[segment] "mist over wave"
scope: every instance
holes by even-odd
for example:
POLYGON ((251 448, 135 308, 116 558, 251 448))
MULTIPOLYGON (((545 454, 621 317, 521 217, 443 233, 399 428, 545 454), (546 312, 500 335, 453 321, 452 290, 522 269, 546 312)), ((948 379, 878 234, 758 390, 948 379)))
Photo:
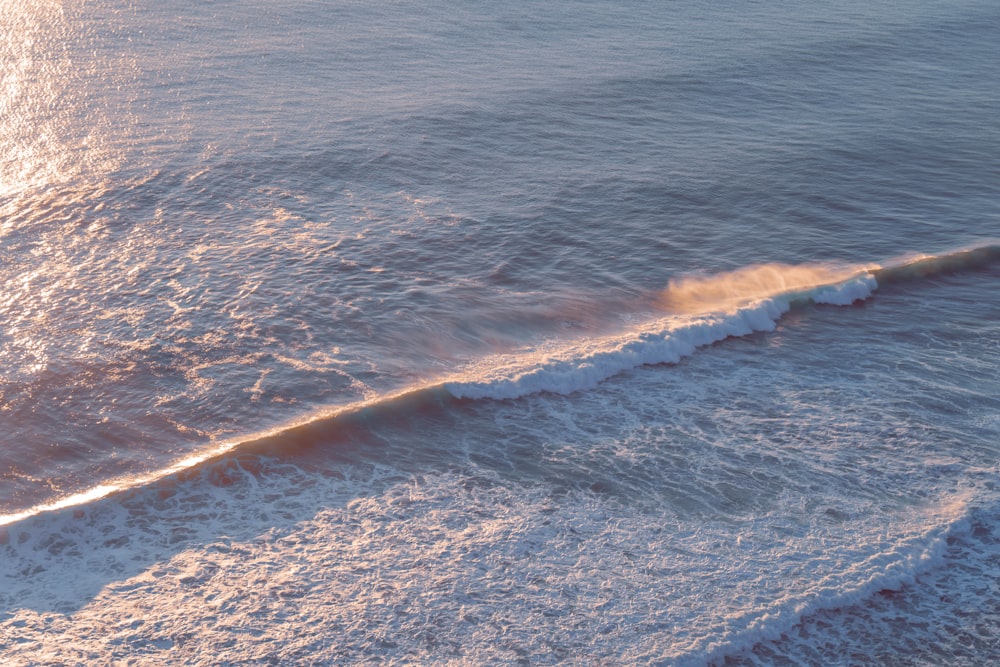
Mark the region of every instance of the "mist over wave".
POLYGON ((672 314, 653 318, 618 334, 572 342, 556 342, 511 355, 492 357, 473 367, 462 377, 446 380, 444 385, 455 397, 508 399, 540 391, 567 393, 584 390, 617 373, 646 364, 675 363, 700 348, 729 338, 773 330, 778 320, 796 304, 847 305, 871 297, 881 280, 889 282, 979 268, 1000 258, 1000 252, 994 244, 937 255, 903 259, 883 266, 818 263, 798 265, 762 264, 714 275, 685 276, 674 279, 656 301, 658 307, 672 314))
POLYGON ((660 302, 663 309, 683 313, 702 313, 731 312, 756 301, 794 292, 806 292, 816 288, 845 282, 863 271, 861 267, 840 266, 815 263, 806 265, 760 264, 710 276, 687 276, 671 280, 669 286, 662 294, 660 302))

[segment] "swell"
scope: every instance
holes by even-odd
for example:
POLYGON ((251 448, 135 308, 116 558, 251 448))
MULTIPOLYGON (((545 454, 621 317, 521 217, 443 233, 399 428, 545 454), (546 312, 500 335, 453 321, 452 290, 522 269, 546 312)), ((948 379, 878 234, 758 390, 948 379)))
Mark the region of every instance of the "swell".
POLYGON ((826 263, 799 265, 761 264, 718 275, 679 278, 654 300, 656 311, 639 324, 618 333, 572 341, 552 341, 508 354, 491 356, 445 377, 351 404, 335 406, 261 432, 207 445, 201 450, 166 467, 143 474, 107 481, 82 492, 0 517, 0 527, 13 524, 40 513, 71 508, 187 473, 191 470, 220 465, 235 454, 289 456, 318 447, 333 449, 363 442, 370 432, 369 424, 404 419, 416 414, 437 415, 466 400, 510 400, 544 392, 566 395, 587 390, 612 377, 641 366, 676 363, 700 349, 730 338, 774 330, 783 314, 815 304, 844 306, 870 298, 880 284, 899 284, 952 273, 981 270, 1000 260, 1000 244, 992 242, 938 255, 913 255, 881 265, 857 265, 826 263))

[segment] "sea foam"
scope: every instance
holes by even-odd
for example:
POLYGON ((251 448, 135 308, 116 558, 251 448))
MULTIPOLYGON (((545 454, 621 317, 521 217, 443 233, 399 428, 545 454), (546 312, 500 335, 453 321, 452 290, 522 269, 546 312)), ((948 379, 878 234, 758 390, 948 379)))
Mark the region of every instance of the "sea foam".
POLYGON ((867 511, 847 522, 851 541, 813 521, 789 531, 788 516, 762 517, 739 525, 655 515, 611 505, 592 493, 556 497, 542 487, 512 487, 495 478, 442 474, 402 480, 390 469, 326 479, 285 466, 260 476, 240 474, 224 490, 197 479, 135 495, 123 503, 101 501, 84 512, 64 512, 34 519, 14 529, 3 549, 0 641, 16 664, 32 664, 42 658, 73 662, 97 655, 118 659, 140 656, 148 665, 174 659, 199 664, 207 648, 215 660, 234 662, 296 662, 303 653, 324 662, 394 661, 437 662, 460 658, 474 664, 513 664, 526 653, 550 664, 586 654, 613 663, 711 665, 786 633, 807 615, 860 602, 885 589, 897 589, 943 563, 948 540, 969 534, 969 507, 965 497, 870 524, 867 511), (289 624, 314 630, 303 635, 285 632, 289 624))

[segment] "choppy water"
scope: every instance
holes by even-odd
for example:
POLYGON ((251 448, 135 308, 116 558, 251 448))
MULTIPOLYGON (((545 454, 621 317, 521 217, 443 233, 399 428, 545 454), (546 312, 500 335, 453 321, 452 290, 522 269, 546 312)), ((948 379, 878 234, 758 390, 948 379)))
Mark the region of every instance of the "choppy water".
POLYGON ((377 664, 980 665, 1000 660, 1000 393, 1000 9, 990 2, 751 4, 557 2, 553 4, 166 2, 9 0, 0 7, 0 651, 8 663, 377 664))

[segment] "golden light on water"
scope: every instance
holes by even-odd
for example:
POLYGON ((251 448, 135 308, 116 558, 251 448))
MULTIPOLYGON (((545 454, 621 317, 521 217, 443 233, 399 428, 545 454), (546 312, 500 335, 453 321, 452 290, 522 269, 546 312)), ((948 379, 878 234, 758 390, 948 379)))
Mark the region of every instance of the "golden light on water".
POLYGON ((62 97, 67 61, 57 40, 64 31, 65 21, 61 5, 53 0, 19 1, 3 3, 0 12, 0 62, 2 66, 2 79, 0 83, 0 198, 8 198, 26 189, 59 179, 59 173, 62 167, 59 146, 60 133, 59 102, 62 97))
POLYGON ((712 312, 729 312, 758 300, 843 282, 857 275, 862 271, 863 267, 828 264, 814 264, 792 265, 776 263, 768 263, 749 266, 728 272, 705 276, 688 276, 671 280, 668 287, 660 296, 660 306, 666 310, 690 314, 712 312))
POLYGON ((64 3, 54 0, 6 0, 0 4, 0 212, 2 219, 0 235, 10 230, 13 221, 33 216, 25 208, 44 208, 59 204, 61 197, 48 192, 48 201, 19 201, 22 196, 39 195, 54 186, 65 187, 74 192, 69 198, 77 199, 118 163, 105 135, 109 124, 100 88, 102 77, 116 68, 106 66, 95 50, 92 62, 79 62, 70 57, 70 45, 78 44, 87 37, 73 31, 64 3))
POLYGON ((54 346, 71 339, 85 349, 87 336, 80 331, 83 325, 65 313, 69 294, 79 304, 83 298, 75 283, 88 270, 79 250, 89 242, 90 229, 99 227, 103 196, 107 193, 110 174, 122 163, 127 123, 112 122, 114 108, 123 104, 109 95, 127 69, 89 34, 86 27, 71 14, 80 6, 55 0, 0 0, 0 237, 7 237, 21 229, 29 232, 11 242, 5 268, 13 278, 0 285, 0 315, 4 323, 4 338, 0 343, 0 355, 21 361, 0 371, 0 377, 38 373, 48 365, 54 346), (52 329, 71 328, 77 332, 68 339, 52 329))

